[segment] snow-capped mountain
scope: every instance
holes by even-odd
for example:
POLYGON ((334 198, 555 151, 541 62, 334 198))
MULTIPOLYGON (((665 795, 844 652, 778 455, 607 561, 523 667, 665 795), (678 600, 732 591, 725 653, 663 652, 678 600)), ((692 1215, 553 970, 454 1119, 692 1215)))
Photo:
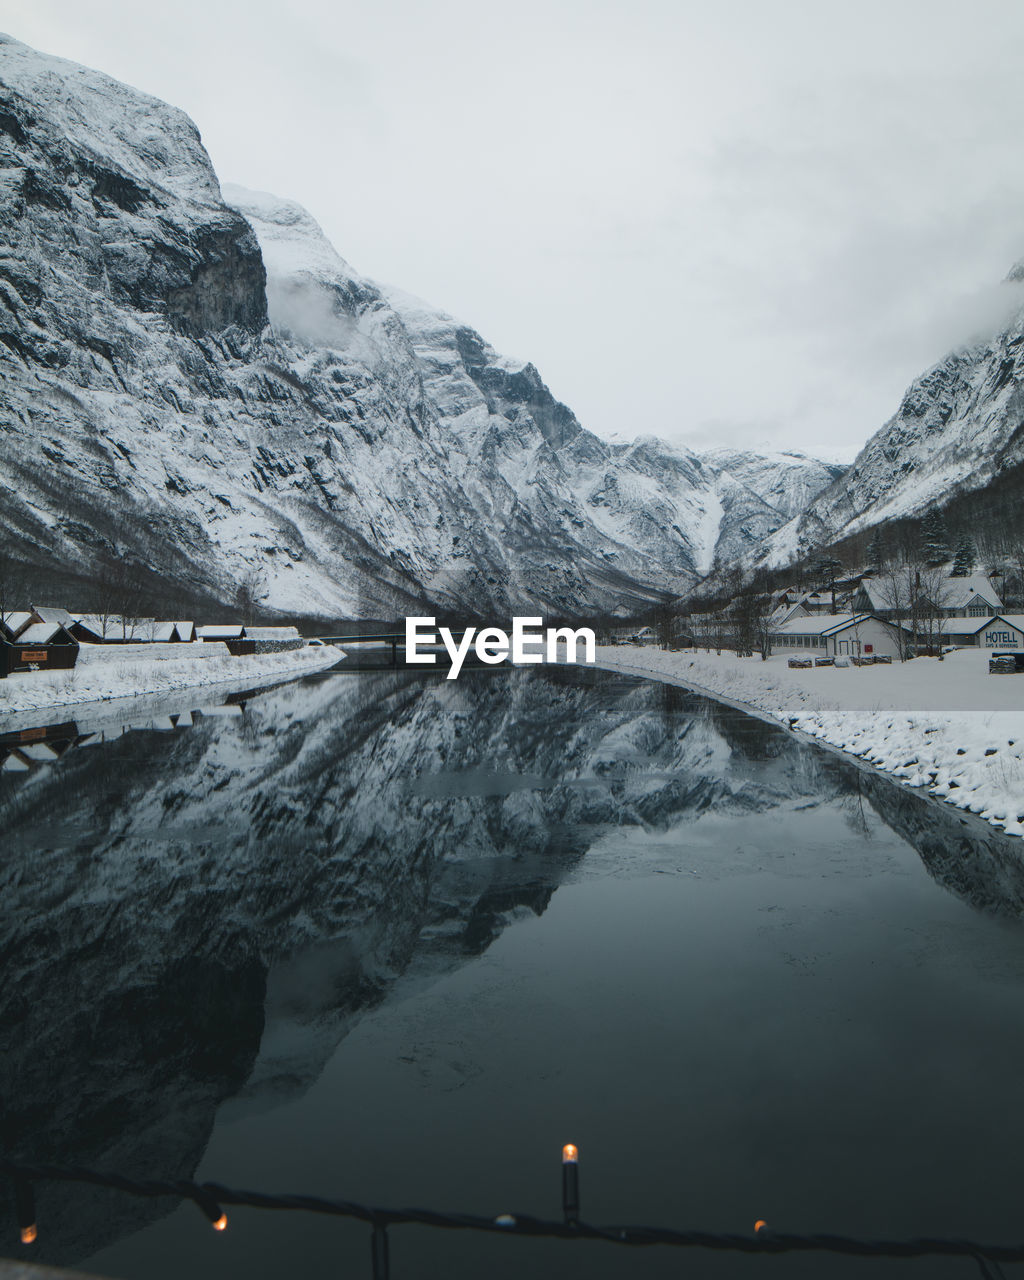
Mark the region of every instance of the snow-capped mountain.
MULTIPOLYGON (((771 487, 753 483, 760 461, 737 455, 726 464, 649 439, 614 445, 591 434, 550 394, 533 365, 501 357, 472 329, 396 291, 382 289, 347 266, 306 212, 290 202, 233 188, 225 199, 194 124, 180 111, 107 77, 0 36, 0 214, 5 244, 0 260, 0 506, 8 549, 45 571, 87 578, 102 560, 125 559, 147 565, 161 581, 225 600, 254 568, 266 573, 271 608, 319 615, 401 608, 421 599, 534 603, 555 611, 632 606, 688 587, 715 556, 755 547, 791 514, 771 487)), ((808 459, 804 484, 815 488, 822 465, 808 459)))
POLYGON ((752 491, 774 510, 789 519, 802 513, 813 499, 846 472, 846 466, 817 459, 799 451, 788 451, 766 454, 745 452, 729 448, 720 448, 703 455, 704 463, 719 472, 723 472, 752 491))
POLYGON ((895 415, 871 438, 841 479, 814 497, 796 523, 774 535, 772 556, 781 562, 791 554, 890 519, 916 515, 962 491, 982 490, 998 476, 1024 463, 1024 261, 1013 266, 1004 283, 1011 320, 995 335, 954 350, 912 383, 895 415))

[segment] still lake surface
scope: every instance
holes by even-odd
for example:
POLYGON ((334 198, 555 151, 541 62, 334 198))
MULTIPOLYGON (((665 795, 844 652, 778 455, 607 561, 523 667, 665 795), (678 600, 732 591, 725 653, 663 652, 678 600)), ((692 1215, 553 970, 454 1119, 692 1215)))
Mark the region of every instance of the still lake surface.
MULTIPOLYGON (((1008 1243, 1022 1238, 1020 1152, 1024 1143, 1024 852, 1018 843, 759 720, 680 689, 591 670, 467 672, 457 683, 394 672, 322 676, 215 705, 162 700, 3 747, 0 1027, 0 1147, 25 1159, 446 1210, 560 1216, 560 1146, 579 1145, 584 1219, 748 1232, 758 1216, 784 1229, 873 1235, 964 1234, 1008 1243)), ((227 1232, 214 1234, 192 1205, 143 1201, 87 1188, 43 1186, 35 1258, 135 1280, 369 1276, 368 1229, 341 1221, 234 1209, 227 1232)), ((390 1232, 394 1278, 968 1276, 970 1262, 883 1263, 822 1257, 758 1258, 580 1243, 520 1241, 403 1227, 390 1232)), ((0 1255, 24 1253, 5 1220, 0 1255)))

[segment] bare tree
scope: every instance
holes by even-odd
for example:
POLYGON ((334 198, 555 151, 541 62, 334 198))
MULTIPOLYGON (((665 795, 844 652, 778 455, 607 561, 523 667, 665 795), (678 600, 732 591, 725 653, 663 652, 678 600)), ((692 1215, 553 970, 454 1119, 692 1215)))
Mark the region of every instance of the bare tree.
POLYGON ((5 550, 0 550, 0 623, 6 623, 10 615, 25 605, 22 595, 26 586, 26 576, 24 566, 15 560, 5 550))
POLYGON ((771 654, 771 640, 773 611, 771 595, 765 583, 755 581, 748 585, 736 598, 731 612, 736 638, 737 651, 743 656, 752 656, 756 650, 764 662, 771 654))
POLYGON ((935 651, 942 661, 943 620, 949 607, 952 593, 948 578, 943 568, 938 566, 923 567, 915 577, 917 588, 917 616, 918 634, 925 637, 927 652, 935 651))
POLYGON ((887 564, 875 580, 875 589, 885 611, 897 630, 900 661, 906 661, 911 654, 911 644, 907 636, 907 625, 913 617, 916 597, 915 586, 915 567, 905 562, 887 564))
POLYGON ((117 639, 128 641, 135 638, 144 609, 145 597, 145 576, 139 565, 120 557, 101 560, 94 579, 92 595, 104 639, 117 639))
POLYGON ((249 569, 238 585, 235 595, 235 605, 244 624, 251 625, 256 621, 256 616, 262 604, 266 599, 268 594, 266 573, 260 568, 255 566, 249 569))
POLYGON ((1024 608, 1024 538, 1014 536, 1010 539, 1006 547, 1006 556, 1009 566, 1009 574, 1003 579, 1003 597, 1006 604, 1024 608))

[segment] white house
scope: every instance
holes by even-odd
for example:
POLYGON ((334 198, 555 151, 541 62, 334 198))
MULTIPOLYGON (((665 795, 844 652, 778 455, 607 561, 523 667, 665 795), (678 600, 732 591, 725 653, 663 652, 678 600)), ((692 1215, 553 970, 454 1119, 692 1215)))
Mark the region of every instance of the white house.
POLYGON ((899 635, 896 626, 870 613, 835 615, 798 617, 781 624, 771 635, 772 647, 808 656, 877 656, 900 657, 899 635))

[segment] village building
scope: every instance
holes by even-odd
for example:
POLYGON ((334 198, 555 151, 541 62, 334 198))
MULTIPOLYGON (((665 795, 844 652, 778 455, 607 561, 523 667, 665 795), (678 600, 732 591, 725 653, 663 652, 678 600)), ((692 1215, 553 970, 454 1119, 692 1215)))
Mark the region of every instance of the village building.
POLYGON ((772 647, 799 656, 900 657, 900 636, 896 626, 873 614, 847 614, 838 615, 806 616, 794 618, 777 626, 770 636, 772 647))
POLYGON ((841 594, 837 593, 834 605, 831 590, 816 590, 803 593, 796 603, 809 615, 817 615, 832 614, 834 609, 837 614, 843 611, 842 606, 843 602, 841 594))
POLYGON ((981 618, 998 613, 1002 606, 1002 602, 990 579, 984 575, 973 575, 968 577, 948 579, 946 595, 943 602, 947 616, 981 618))
POLYGON ((943 644, 960 647, 976 647, 998 650, 1024 650, 1024 615, 1012 614, 987 616, 980 621, 973 618, 957 619, 945 623, 943 629, 943 644))
POLYGON ((69 629, 80 643, 93 644, 121 644, 138 642, 145 625, 151 620, 141 619, 127 619, 117 615, 82 615, 69 629))
POLYGON ((801 602, 785 602, 777 606, 770 616, 769 625, 770 630, 783 623, 797 618, 810 616, 809 612, 801 602))
POLYGON ((195 628, 194 623, 187 621, 164 621, 155 620, 144 623, 136 637, 136 641, 160 643, 191 643, 195 638, 195 628))
MULTIPOLYGON (((913 609, 920 617, 927 611, 935 617, 974 617, 983 618, 997 613, 1002 607, 1002 602, 990 579, 984 573, 965 577, 944 576, 933 593, 936 598, 931 599, 925 594, 917 595, 913 609)), ((894 608, 893 588, 886 575, 864 577, 852 598, 852 609, 871 612, 882 617, 891 617, 898 612, 905 618, 910 611, 909 590, 903 589, 904 600, 901 609, 894 608)), ((926 579, 929 585, 935 586, 933 581, 926 579)))
POLYGON ((79 649, 78 643, 68 629, 60 623, 34 622, 20 630, 15 638, 0 640, 0 677, 4 677, 13 672, 47 669, 68 669, 74 667, 77 660, 79 649))

